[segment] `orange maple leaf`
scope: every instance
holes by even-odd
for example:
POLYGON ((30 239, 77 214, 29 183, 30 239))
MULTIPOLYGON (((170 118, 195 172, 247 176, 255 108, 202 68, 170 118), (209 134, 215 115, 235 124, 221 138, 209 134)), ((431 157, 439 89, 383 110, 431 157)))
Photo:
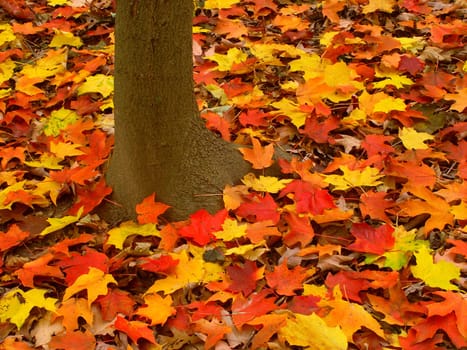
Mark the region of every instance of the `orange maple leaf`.
POLYGON ((136 205, 136 212, 138 215, 137 219, 139 224, 158 223, 158 219, 159 215, 163 214, 170 206, 160 202, 155 202, 155 192, 149 196, 145 198, 142 202, 136 205))
POLYGON ((254 169, 263 169, 270 166, 274 163, 272 159, 274 152, 274 147, 272 143, 264 147, 262 147, 259 140, 255 138, 252 138, 253 149, 247 148, 240 148, 239 150, 243 155, 245 160, 251 163, 254 169))
POLYGON ((266 279, 267 283, 270 287, 275 289, 278 294, 283 295, 291 296, 296 294, 296 290, 302 289, 304 280, 307 276, 307 269, 300 266, 296 266, 292 269, 287 268, 287 259, 284 259, 282 263, 274 268, 274 271, 270 272, 266 274, 266 279))

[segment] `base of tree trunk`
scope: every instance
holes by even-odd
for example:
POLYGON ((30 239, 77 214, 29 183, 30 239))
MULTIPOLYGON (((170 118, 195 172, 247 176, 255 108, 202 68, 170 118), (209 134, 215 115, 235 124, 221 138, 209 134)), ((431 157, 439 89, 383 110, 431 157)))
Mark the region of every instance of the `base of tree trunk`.
POLYGON ((121 150, 117 149, 112 157, 106 176, 114 191, 113 196, 102 204, 98 211, 99 215, 109 223, 113 223, 135 217, 135 206, 152 193, 156 193, 156 200, 172 206, 164 216, 170 221, 187 219, 189 215, 202 208, 212 213, 223 208, 222 192, 226 184, 235 185, 251 168, 243 159, 236 146, 226 142, 204 127, 200 119, 200 123, 193 123, 190 134, 190 139, 168 141, 167 153, 158 155, 154 152, 143 157, 137 155, 142 151, 137 142, 133 145, 134 150, 121 150), (170 150, 171 143, 182 153, 181 157, 176 155, 176 149, 170 150))

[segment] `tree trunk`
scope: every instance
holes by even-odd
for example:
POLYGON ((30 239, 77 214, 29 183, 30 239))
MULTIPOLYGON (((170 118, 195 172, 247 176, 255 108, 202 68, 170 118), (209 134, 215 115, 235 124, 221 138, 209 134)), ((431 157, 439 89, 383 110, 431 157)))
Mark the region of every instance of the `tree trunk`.
POLYGON ((115 105, 115 147, 107 174, 107 181, 113 188, 112 199, 116 204, 107 201, 100 213, 107 221, 114 222, 134 216, 135 205, 151 193, 156 192, 156 199, 172 206, 168 213, 168 219, 183 219, 196 210, 204 208, 212 212, 221 208, 222 200, 221 194, 224 186, 238 181, 249 169, 238 151, 232 146, 208 130, 199 116, 194 97, 192 73, 192 25, 193 5, 191 0, 127 0, 118 2, 116 22, 115 105))

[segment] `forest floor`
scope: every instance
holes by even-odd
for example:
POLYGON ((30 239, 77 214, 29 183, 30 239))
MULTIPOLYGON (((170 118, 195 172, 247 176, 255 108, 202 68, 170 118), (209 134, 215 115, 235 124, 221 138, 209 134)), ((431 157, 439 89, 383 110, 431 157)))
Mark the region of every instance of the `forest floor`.
POLYGON ((369 349, 467 349, 467 123, 466 0, 334 0, 312 1, 272 0, 206 0, 196 9, 193 30, 194 76, 199 107, 208 127, 225 139, 240 144, 245 159, 257 170, 222 192, 226 208, 212 215, 201 209, 182 222, 170 223, 162 218, 167 206, 150 195, 135 208, 137 219, 112 228, 92 212, 111 192, 101 172, 113 146, 113 96, 114 12, 110 1, 56 0, 0 0, 0 293, 0 349, 316 349, 320 350, 369 349), (276 177, 260 175, 272 163, 279 166, 283 175, 276 177))

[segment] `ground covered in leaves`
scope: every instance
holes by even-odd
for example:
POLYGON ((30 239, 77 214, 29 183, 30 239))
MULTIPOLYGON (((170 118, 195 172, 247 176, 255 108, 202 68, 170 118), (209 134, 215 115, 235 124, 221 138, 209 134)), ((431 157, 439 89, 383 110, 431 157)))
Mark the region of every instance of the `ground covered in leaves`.
POLYGON ((467 83, 465 1, 379 0, 334 0, 312 1, 271 0, 207 0, 199 4, 194 17, 194 76, 201 115, 209 127, 225 139, 242 145, 241 152, 257 173, 246 174, 241 183, 223 190, 225 209, 212 215, 201 209, 184 222, 168 223, 161 216, 168 207, 150 196, 135 208, 139 219, 111 228, 92 212, 111 191, 101 172, 113 145, 113 34, 114 12, 111 1, 49 0, 38 1, 0 0, 0 250, 1 254, 0 349, 451 349, 467 348, 466 256, 467 252, 467 150, 466 131, 467 83), (263 169, 273 166, 281 168, 281 176, 263 176, 263 169))

